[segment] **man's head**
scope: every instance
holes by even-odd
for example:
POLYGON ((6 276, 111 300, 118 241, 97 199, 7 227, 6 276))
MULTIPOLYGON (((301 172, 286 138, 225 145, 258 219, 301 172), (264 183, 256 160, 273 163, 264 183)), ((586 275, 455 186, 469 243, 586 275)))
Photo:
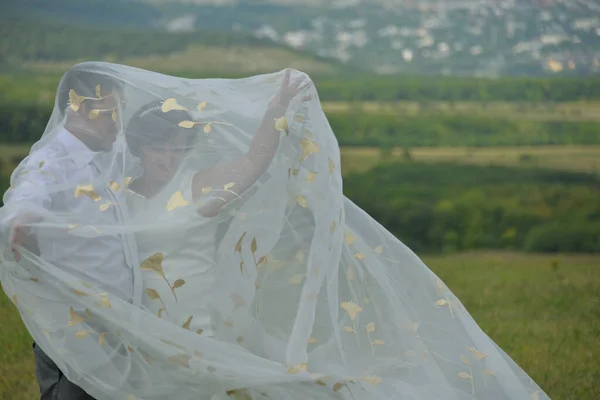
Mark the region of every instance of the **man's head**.
POLYGON ((89 63, 75 65, 61 79, 57 95, 57 103, 62 115, 66 117, 66 128, 92 149, 96 151, 109 150, 112 146, 121 127, 121 115, 124 105, 123 97, 124 83, 113 76, 109 72, 91 68, 89 63))

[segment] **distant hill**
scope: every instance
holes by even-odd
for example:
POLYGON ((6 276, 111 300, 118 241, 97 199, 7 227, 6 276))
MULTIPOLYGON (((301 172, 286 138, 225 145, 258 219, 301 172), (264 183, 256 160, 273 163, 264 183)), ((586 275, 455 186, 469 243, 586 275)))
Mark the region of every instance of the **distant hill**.
POLYGON ((122 63, 165 72, 184 73, 190 76, 238 76, 279 70, 289 66, 317 75, 329 75, 347 69, 335 60, 320 59, 316 56, 248 35, 219 31, 169 32, 152 28, 133 27, 125 23, 108 29, 98 22, 86 25, 79 20, 75 23, 69 23, 60 17, 55 21, 49 18, 42 19, 39 15, 12 19, 0 19, 0 66, 4 71, 18 70, 24 67, 29 69, 60 73, 76 62, 86 60, 102 60, 122 63))
POLYGON ((158 25, 161 17, 161 11, 154 6, 131 0, 87 0, 83 1, 77 0, 0 0, 0 7, 3 19, 13 19, 44 20, 48 22, 63 22, 69 24, 93 24, 108 28, 125 27, 147 28, 158 25))
MULTIPOLYGON (((261 38, 260 46, 267 48, 271 44, 298 51, 297 57, 313 54, 321 65, 325 59, 347 67, 383 74, 417 74, 463 76, 589 76, 600 72, 600 3, 596 0, 461 0, 260 0, 13 0, 0 0, 0 6, 9 18, 32 18, 54 24, 81 25, 100 29, 154 31, 149 35, 156 44, 149 46, 163 51, 164 38, 159 38, 157 31, 184 34, 198 32, 195 36, 203 46, 223 46, 223 35, 235 35, 243 46, 249 46, 250 38, 261 38)), ((176 51, 184 51, 184 45, 173 41, 174 36, 165 36, 176 51)), ((123 40, 131 43, 139 43, 135 33, 123 40)), ((79 38, 71 36, 69 44, 79 48, 79 38)), ((188 36, 175 37, 187 44, 188 36)), ((140 47, 131 45, 139 52, 144 52, 140 47)))

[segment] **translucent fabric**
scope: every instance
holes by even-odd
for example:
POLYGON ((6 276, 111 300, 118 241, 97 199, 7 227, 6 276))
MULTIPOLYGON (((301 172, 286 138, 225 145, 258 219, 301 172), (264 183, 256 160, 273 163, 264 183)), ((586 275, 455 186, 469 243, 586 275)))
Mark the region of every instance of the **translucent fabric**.
POLYGON ((480 328, 449 289, 408 248, 343 195, 339 146, 322 110, 315 87, 307 75, 293 69, 239 80, 190 80, 109 63, 85 63, 74 66, 61 80, 53 113, 41 139, 14 172, 0 214, 2 225, 2 287, 19 311, 30 334, 70 380, 99 400, 218 399, 271 400, 316 399, 448 399, 544 399, 546 395, 480 328))

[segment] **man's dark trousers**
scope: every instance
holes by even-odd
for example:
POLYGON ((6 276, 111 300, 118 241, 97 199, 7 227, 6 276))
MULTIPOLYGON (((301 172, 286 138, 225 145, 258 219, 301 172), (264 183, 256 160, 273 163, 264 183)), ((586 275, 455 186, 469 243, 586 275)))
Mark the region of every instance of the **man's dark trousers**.
POLYGON ((52 360, 45 354, 41 348, 34 343, 33 348, 35 357, 36 371, 36 375, 40 388, 41 397, 40 400, 95 400, 89 395, 83 390, 68 380, 63 374, 52 360))

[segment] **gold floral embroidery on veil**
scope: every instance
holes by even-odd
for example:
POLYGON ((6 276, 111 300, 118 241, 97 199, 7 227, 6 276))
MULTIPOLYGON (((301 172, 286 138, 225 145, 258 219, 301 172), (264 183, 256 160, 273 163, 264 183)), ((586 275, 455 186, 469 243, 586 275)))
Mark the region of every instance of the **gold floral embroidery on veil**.
POLYGON ((168 281, 164 272, 163 265, 164 256, 163 253, 157 253, 152 255, 142 262, 140 268, 144 271, 149 271, 153 272, 161 277, 165 282, 168 286, 174 297, 177 302, 178 300, 175 290, 176 289, 181 287, 185 284, 185 280, 181 279, 178 279, 171 285, 169 281, 168 281))

